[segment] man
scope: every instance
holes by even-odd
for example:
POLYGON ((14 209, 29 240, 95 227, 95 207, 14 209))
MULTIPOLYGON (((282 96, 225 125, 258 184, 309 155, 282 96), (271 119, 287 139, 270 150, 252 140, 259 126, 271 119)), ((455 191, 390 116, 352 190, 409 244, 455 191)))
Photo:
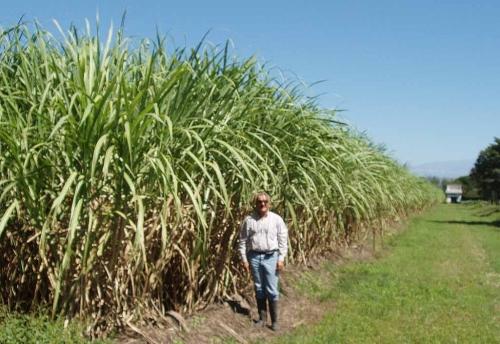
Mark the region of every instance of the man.
POLYGON ((262 326, 266 326, 267 316, 267 311, 266 300, 268 300, 272 324, 271 328, 275 331, 279 329, 278 320, 278 302, 279 298, 278 283, 279 271, 284 270, 284 260, 287 253, 288 235, 288 230, 282 218, 275 213, 270 211, 271 201, 270 196, 264 192, 259 192, 254 195, 253 200, 254 209, 253 213, 246 217, 242 223, 240 230, 239 245, 240 254, 245 268, 248 273, 251 269, 254 284, 259 317, 257 325, 262 326))

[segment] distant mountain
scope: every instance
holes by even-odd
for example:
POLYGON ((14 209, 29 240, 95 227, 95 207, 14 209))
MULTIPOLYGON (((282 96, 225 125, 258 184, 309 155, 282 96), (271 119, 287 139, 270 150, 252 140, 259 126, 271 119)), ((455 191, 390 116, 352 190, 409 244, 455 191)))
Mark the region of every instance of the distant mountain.
POLYGON ((410 170, 417 175, 422 176, 434 176, 442 178, 455 178, 469 174, 472 167, 474 166, 475 160, 461 160, 457 161, 445 161, 433 162, 416 165, 410 165, 408 166, 410 170))

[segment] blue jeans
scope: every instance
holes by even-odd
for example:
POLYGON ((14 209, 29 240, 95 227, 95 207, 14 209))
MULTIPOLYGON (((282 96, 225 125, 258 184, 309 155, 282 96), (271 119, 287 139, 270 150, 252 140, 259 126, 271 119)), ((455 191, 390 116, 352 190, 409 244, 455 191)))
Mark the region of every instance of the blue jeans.
POLYGON ((271 301, 278 301, 279 297, 278 282, 279 273, 276 269, 278 260, 278 251, 268 254, 255 252, 254 250, 247 253, 247 257, 249 262, 253 278, 255 290, 256 298, 261 299, 267 298, 271 301))

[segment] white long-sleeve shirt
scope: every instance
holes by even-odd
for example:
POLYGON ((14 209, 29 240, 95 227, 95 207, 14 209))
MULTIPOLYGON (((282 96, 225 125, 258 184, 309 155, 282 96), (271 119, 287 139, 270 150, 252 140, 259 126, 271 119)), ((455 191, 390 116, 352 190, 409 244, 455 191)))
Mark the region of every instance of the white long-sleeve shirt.
POLYGON ((245 262, 247 261, 247 251, 267 252, 277 250, 279 251, 278 261, 283 261, 287 253, 288 245, 288 230, 282 218, 274 212, 269 211, 266 216, 261 217, 258 213, 255 212, 245 218, 240 227, 239 245, 239 249, 242 260, 245 262))

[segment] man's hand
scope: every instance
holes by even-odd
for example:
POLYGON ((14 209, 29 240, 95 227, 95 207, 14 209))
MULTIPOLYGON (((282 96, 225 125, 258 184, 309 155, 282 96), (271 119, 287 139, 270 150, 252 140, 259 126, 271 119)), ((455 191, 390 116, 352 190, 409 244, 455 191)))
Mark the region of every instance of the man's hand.
POLYGON ((283 271, 284 269, 284 261, 278 261, 276 269, 278 270, 276 271, 283 271))
POLYGON ((250 273, 250 268, 249 263, 250 262, 247 261, 243 262, 243 264, 244 268, 247 273, 250 273))

